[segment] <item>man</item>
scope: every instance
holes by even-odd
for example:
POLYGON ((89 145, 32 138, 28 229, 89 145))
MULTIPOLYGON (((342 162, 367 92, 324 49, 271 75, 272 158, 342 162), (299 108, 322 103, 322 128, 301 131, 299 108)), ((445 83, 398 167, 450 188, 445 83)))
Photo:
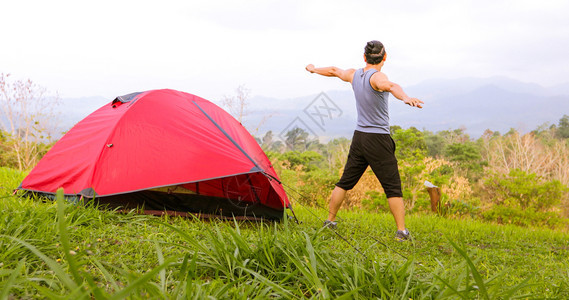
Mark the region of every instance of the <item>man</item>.
POLYGON ((402 197, 401 184, 395 153, 395 144, 390 135, 388 108, 388 99, 389 93, 406 104, 415 107, 422 108, 423 101, 407 96, 400 86, 389 81, 387 77, 381 70, 386 60, 385 48, 381 42, 375 40, 367 43, 364 52, 365 67, 357 70, 353 69, 343 70, 334 66, 320 68, 316 68, 311 63, 305 67, 308 72, 330 77, 337 77, 343 81, 351 83, 355 96, 358 115, 357 124, 342 177, 332 192, 329 207, 329 215, 323 226, 336 227, 336 216, 347 191, 353 188, 359 180, 369 165, 382 185, 387 197, 389 206, 397 227, 396 239, 405 240, 409 238, 409 232, 405 226, 405 210, 402 197))

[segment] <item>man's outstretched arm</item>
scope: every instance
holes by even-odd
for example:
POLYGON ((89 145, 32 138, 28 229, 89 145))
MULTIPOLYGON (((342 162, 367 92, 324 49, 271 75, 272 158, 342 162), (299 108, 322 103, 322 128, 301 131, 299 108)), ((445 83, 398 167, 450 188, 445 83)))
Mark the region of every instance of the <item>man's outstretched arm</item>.
POLYGON ((424 102, 416 98, 409 97, 398 84, 395 83, 388 80, 386 75, 380 72, 376 72, 372 77, 370 81, 372 88, 378 91, 383 91, 390 92, 393 96, 402 101, 406 104, 415 107, 422 108, 422 104, 424 104, 424 102))
POLYGON ((352 82, 353 76, 353 75, 355 71, 354 69, 350 69, 344 70, 333 66, 329 67, 315 68, 314 65, 310 64, 306 66, 306 70, 311 73, 315 73, 324 76, 333 77, 337 77, 342 80, 348 82, 352 82))

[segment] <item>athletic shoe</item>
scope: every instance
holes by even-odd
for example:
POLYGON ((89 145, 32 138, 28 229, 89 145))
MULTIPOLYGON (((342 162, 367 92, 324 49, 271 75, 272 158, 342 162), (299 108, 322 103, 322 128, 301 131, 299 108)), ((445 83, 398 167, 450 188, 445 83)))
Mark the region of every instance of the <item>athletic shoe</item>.
POLYGON ((327 220, 325 221, 324 222, 323 227, 327 227, 331 229, 334 229, 334 231, 337 227, 337 222, 327 220))
POLYGON ((396 234, 395 239, 400 242, 402 241, 406 241, 406 240, 410 239, 410 233, 407 228, 404 230, 397 230, 396 234))

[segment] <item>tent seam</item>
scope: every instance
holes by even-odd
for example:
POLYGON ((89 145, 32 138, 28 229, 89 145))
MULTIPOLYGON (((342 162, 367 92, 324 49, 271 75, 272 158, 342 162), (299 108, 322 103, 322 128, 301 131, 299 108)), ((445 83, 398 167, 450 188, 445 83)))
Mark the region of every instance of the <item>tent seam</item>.
MULTIPOLYGON (((102 146, 98 156, 97 157, 93 166, 93 169, 88 179, 88 183, 89 182, 91 186, 84 189, 79 193, 77 194, 79 195, 86 196, 80 193, 86 189, 92 189, 94 193, 96 196, 96 192, 93 187, 93 181, 95 173, 97 169, 96 167, 100 160, 103 154, 103 152, 106 146, 108 141, 109 136, 107 136, 105 140, 105 144, 103 145, 102 146)), ((135 101, 128 106, 126 111, 121 115, 120 116, 113 126, 111 131, 109 132, 113 133, 118 125, 122 120, 127 111, 131 109, 130 106, 134 106, 141 101, 135 101)), ((141 96, 136 100, 140 100, 140 98, 147 95, 149 91, 145 91, 136 96, 141 96)), ((111 103, 112 105, 112 100, 111 103)))

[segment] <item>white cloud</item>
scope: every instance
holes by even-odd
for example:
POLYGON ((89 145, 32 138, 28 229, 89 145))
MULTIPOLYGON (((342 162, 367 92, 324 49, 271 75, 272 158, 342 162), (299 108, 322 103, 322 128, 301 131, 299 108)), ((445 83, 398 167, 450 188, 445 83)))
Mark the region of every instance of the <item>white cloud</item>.
POLYGON ((238 85, 245 84, 253 93, 281 98, 316 93, 322 90, 350 88, 337 80, 315 77, 302 70, 306 64, 327 65, 333 64, 344 68, 361 66, 363 47, 369 39, 380 39, 386 44, 389 59, 385 69, 392 79, 406 85, 435 77, 489 76, 500 75, 547 85, 569 81, 568 59, 569 47, 569 22, 564 14, 569 8, 567 1, 433 1, 287 1, 283 0, 213 1, 190 2, 184 1, 24 1, 6 2, 0 12, 3 46, 0 50, 0 72, 10 72, 19 77, 28 77, 52 90, 60 92, 64 97, 98 95, 109 97, 138 90, 158 88, 175 88, 216 100, 226 94, 231 94, 238 85))

